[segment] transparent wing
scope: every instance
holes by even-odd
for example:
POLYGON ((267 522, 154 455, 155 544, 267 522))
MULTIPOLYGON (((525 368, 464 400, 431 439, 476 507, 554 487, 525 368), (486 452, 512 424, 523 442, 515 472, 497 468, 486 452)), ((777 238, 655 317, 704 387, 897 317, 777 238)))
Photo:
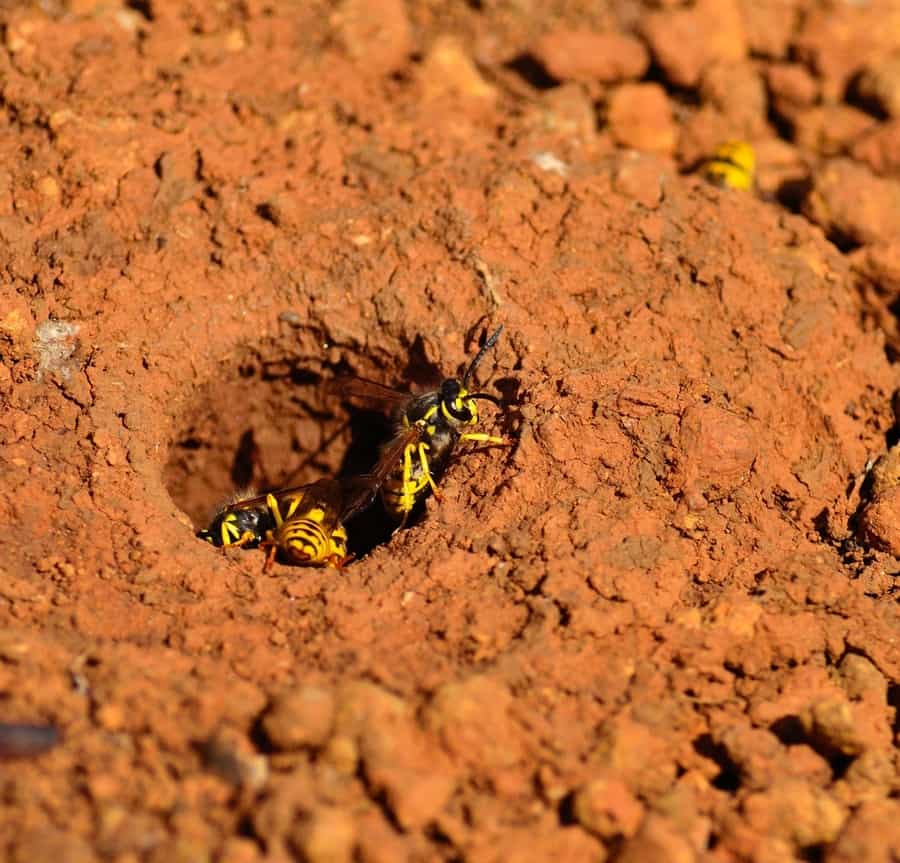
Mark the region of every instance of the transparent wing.
MULTIPOLYGON (((220 512, 224 513, 242 510, 262 508, 266 507, 268 494, 260 495, 232 502, 223 507, 220 512)), ((277 490, 270 492, 279 500, 305 496, 312 487, 308 483, 307 485, 295 486, 277 490)))
POLYGON ((413 397, 410 393, 393 389, 384 385, 363 378, 348 376, 343 376, 326 381, 325 388, 327 392, 363 406, 375 406, 391 411, 404 408, 413 397))
MULTIPOLYGON (((304 488, 303 499, 297 507, 292 518, 305 518, 312 509, 317 507, 322 509, 324 514, 321 523, 324 530, 328 531, 334 529, 344 517, 342 509, 344 498, 344 490, 342 482, 334 479, 327 478, 319 480, 304 488)), ((284 497, 284 492, 278 492, 275 496, 280 500, 284 497)))

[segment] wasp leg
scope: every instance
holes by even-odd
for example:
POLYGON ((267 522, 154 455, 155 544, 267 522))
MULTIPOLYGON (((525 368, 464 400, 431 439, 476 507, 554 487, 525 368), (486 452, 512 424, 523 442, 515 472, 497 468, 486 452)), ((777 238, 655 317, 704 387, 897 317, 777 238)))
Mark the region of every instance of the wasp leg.
POLYGON ((256 536, 252 531, 246 530, 241 535, 235 542, 231 543, 231 547, 241 547, 255 540, 256 536))
POLYGON ((441 494, 432 476, 429 466, 428 459, 426 453, 429 448, 425 442, 421 442, 418 447, 418 454, 422 470, 423 477, 431 487, 434 498, 440 502, 442 498, 441 494))
POLYGON ((355 559, 355 555, 351 553, 345 556, 334 554, 328 558, 328 565, 336 569, 341 573, 346 565, 355 559))
POLYGON ((402 485, 402 506, 404 514, 404 524, 406 515, 412 508, 415 502, 415 496, 417 489, 416 484, 412 478, 412 454, 417 450, 414 444, 409 444, 404 451, 403 462, 402 485))
POLYGON ((460 436, 460 440, 488 443, 498 445, 513 445, 515 441, 510 438, 506 437, 493 436, 483 433, 465 433, 460 436))
POLYGON ((270 572, 274 565, 278 549, 278 543, 270 537, 260 544, 260 548, 267 551, 266 559, 262 570, 265 575, 270 572))

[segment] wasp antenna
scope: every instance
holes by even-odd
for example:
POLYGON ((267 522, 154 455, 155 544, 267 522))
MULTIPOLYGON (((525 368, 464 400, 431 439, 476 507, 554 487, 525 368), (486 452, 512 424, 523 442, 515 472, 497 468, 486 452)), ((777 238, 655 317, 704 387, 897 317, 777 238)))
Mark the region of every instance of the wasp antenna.
POLYGON ((469 365, 462 379, 463 386, 467 384, 469 378, 482 360, 484 356, 495 344, 504 328, 502 324, 488 339, 469 365))
POLYGON ((465 396, 466 399, 475 399, 488 401, 499 407, 503 407, 501 400, 491 394, 485 393, 472 393, 465 396))

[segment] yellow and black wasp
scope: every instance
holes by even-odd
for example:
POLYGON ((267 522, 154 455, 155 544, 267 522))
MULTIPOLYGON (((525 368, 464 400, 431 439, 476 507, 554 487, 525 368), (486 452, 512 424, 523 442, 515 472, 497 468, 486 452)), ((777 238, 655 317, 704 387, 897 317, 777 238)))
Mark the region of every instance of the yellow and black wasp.
POLYGON ((719 145, 703 166, 703 175, 706 180, 719 187, 747 191, 752 190, 755 182, 756 156, 754 148, 746 141, 732 140, 719 145))
POLYGON ((479 422, 477 401, 488 401, 501 408, 501 401, 489 393, 468 391, 469 380, 486 353, 495 345, 502 331, 502 325, 486 341, 461 378, 454 377, 443 380, 439 388, 417 395, 396 390, 368 380, 357 378, 338 379, 332 382, 331 389, 352 401, 380 406, 396 414, 399 430, 381 454, 375 473, 385 477, 380 487, 381 498, 385 509, 392 519, 403 524, 421 501, 430 493, 441 498, 436 484, 442 475, 457 444, 462 440, 499 445, 512 445, 511 439, 467 430, 479 422))
POLYGON ((264 571, 269 571, 278 555, 286 562, 299 565, 328 565, 339 569, 352 559, 347 550, 348 537, 344 523, 369 506, 390 472, 393 462, 400 457, 400 442, 394 446, 394 454, 386 453, 386 458, 372 474, 346 479, 322 479, 310 484, 277 490, 264 495, 240 499, 226 505, 216 515, 208 528, 199 532, 198 536, 217 546, 259 546, 268 550, 264 571))
POLYGON ((378 488, 368 477, 353 481, 323 479, 313 483, 280 490, 228 504, 199 536, 216 545, 245 546, 260 546, 268 551, 264 571, 269 571, 278 555, 288 563, 302 565, 326 565, 341 569, 350 559, 347 552, 347 533, 344 522, 366 507, 374 498, 378 488))

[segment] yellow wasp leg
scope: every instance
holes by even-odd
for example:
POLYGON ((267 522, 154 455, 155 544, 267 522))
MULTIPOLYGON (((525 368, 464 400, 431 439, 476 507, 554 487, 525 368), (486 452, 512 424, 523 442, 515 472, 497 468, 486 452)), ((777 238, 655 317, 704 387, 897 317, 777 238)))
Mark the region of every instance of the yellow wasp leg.
POLYGON ((254 540, 255 536, 252 532, 246 530, 238 536, 236 532, 236 527, 227 521, 223 521, 221 527, 221 535, 222 541, 221 546, 224 553, 228 547, 241 547, 254 540))
POLYGON ((412 465, 412 453, 415 448, 413 444, 409 444, 404 451, 403 476, 403 494, 404 498, 412 497, 413 493, 410 490, 410 486, 415 486, 411 479, 412 465))
POLYGON ((418 454, 422 470, 423 477, 431 487, 434 496, 439 502, 441 499, 441 495, 434 481, 430 470, 426 453, 429 448, 425 442, 421 442, 418 447, 418 454))
POLYGON ((255 536, 251 531, 247 530, 242 533, 238 540, 231 544, 234 547, 241 547, 254 540, 255 536))
POLYGON ((460 436, 460 440, 472 441, 502 445, 511 445, 514 443, 509 437, 503 437, 493 436, 483 433, 465 433, 460 436))
POLYGON ((234 542, 230 542, 222 546, 222 551, 227 552, 229 548, 240 548, 250 542, 257 538, 253 535, 253 531, 245 530, 234 542))

